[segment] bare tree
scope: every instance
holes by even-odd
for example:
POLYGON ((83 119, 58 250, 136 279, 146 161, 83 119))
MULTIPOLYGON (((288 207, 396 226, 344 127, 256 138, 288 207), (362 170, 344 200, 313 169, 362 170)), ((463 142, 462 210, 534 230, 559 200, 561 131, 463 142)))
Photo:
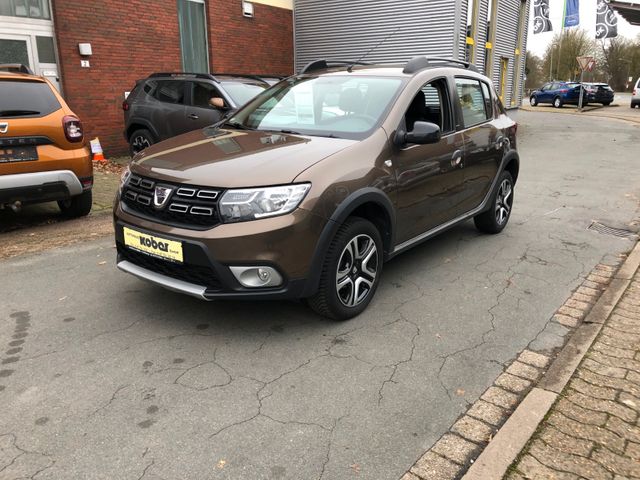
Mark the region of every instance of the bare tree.
POLYGON ((543 62, 541 58, 532 53, 527 51, 526 53, 525 68, 526 79, 525 88, 529 90, 537 88, 544 82, 546 78, 543 72, 543 62))
POLYGON ((564 29, 564 32, 555 34, 552 41, 547 48, 544 57, 543 72, 552 72, 552 78, 560 80, 575 80, 580 78, 580 69, 576 57, 593 55, 595 51, 595 43, 590 37, 587 31, 579 28, 564 29), (553 56, 553 66, 551 63, 553 56))

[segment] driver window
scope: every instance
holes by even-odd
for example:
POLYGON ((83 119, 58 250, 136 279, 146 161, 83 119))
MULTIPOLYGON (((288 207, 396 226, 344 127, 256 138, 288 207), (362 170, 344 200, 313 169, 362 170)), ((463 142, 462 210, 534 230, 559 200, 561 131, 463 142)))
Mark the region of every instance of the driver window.
POLYGON ((222 96, 216 87, 210 84, 198 82, 193 82, 192 101, 193 106, 204 108, 215 108, 212 102, 212 99, 217 98, 222 98, 222 96))
POLYGON ((438 79, 423 86, 421 90, 416 94, 405 115, 406 130, 409 132, 413 130, 416 121, 420 121, 433 123, 439 126, 442 132, 446 132, 451 130, 449 120, 449 104, 445 79, 438 79))

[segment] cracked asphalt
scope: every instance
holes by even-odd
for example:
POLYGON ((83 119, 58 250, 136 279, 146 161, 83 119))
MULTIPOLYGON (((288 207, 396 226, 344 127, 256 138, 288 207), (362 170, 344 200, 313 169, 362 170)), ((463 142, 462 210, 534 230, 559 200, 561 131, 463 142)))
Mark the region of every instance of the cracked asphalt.
POLYGON ((34 478, 41 479, 398 479, 452 424, 523 349, 548 350, 560 346, 567 329, 548 320, 597 262, 630 250, 632 241, 587 230, 593 219, 618 228, 637 228, 640 173, 637 164, 639 127, 616 121, 520 111, 518 115, 522 164, 510 226, 499 236, 480 235, 469 221, 387 263, 380 287, 370 309, 354 320, 338 324, 316 317, 300 303, 205 303, 149 285, 115 270, 113 240, 105 238, 0 262, 2 285, 0 323, 0 479, 34 478))

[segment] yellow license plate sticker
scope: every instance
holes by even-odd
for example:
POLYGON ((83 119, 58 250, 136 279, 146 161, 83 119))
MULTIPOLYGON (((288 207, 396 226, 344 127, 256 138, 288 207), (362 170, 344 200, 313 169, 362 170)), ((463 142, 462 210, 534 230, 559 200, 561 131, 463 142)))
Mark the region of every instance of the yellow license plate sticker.
POLYGON ((133 249, 164 259, 180 263, 183 263, 183 251, 181 242, 166 239, 142 233, 124 226, 124 241, 125 245, 133 249))

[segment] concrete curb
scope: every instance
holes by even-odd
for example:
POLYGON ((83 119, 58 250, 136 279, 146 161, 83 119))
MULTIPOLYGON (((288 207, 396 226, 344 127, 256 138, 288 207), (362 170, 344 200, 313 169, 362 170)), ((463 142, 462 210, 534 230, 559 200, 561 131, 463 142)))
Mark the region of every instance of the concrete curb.
POLYGON ((629 286, 634 275, 640 266, 640 242, 639 242, 614 277, 611 283, 553 362, 537 386, 531 390, 462 478, 466 480, 498 480, 502 478, 532 436, 539 424, 543 420, 570 379, 620 299, 629 286))
POLYGON ((519 109, 526 112, 543 113, 550 113, 567 115, 582 116, 612 119, 627 122, 634 125, 640 125, 640 117, 638 118, 630 117, 622 115, 613 115, 605 113, 594 114, 590 114, 590 112, 599 112, 604 107, 598 107, 580 112, 576 110, 541 109, 523 105, 519 109))

